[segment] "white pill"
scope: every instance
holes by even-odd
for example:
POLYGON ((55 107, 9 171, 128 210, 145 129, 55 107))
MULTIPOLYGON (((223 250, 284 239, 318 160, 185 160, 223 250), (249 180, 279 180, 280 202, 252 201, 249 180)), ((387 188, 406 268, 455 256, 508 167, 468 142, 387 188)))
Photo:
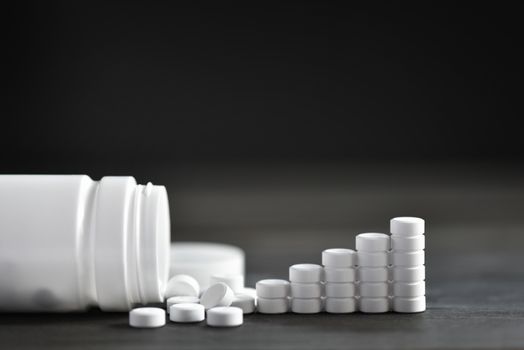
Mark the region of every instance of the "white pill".
POLYGON ((357 256, 355 251, 351 249, 337 248, 333 248, 331 249, 327 249, 322 252, 322 264, 327 267, 352 267, 356 265, 357 261, 357 256))
POLYGON ((293 298, 291 301, 291 311, 295 313, 306 314, 318 313, 322 311, 322 302, 320 298, 308 298, 310 299, 293 298))
POLYGON ((249 314, 254 312, 256 308, 255 305, 255 298, 250 295, 244 294, 236 294, 231 305, 231 306, 241 308, 244 314, 249 314))
POLYGON ((169 310, 170 312, 170 320, 174 322, 185 323, 200 322, 205 319, 205 309, 203 305, 192 303, 181 303, 172 305, 169 310))
POLYGON ((355 290, 355 283, 333 283, 329 282, 325 284, 325 296, 328 298, 347 298, 354 297, 356 293, 355 290))
POLYGON ((321 297, 322 293, 322 285, 319 283, 297 283, 291 282, 291 297, 298 298, 317 298, 321 297))
POLYGON ((401 266, 397 266, 393 267, 392 272, 392 280, 395 282, 416 282, 420 281, 425 280, 425 265, 418 265, 420 266, 405 267, 401 266))
POLYGON ((419 235, 417 236, 406 236, 408 237, 400 236, 391 236, 391 248, 394 250, 403 250, 408 251, 419 250, 423 250, 425 247, 425 235, 419 235))
POLYGON ((384 313, 389 311, 389 298, 385 297, 386 298, 371 298, 361 297, 359 300, 359 308, 361 312, 368 313, 384 313))
POLYGON ((289 302, 287 298, 271 298, 271 299, 259 297, 257 299, 257 312, 265 314, 280 314, 288 312, 289 306, 289 302))
POLYGON ((355 268, 349 268, 351 267, 344 268, 340 268, 324 267, 324 280, 327 282, 341 283, 348 282, 354 282, 356 279, 356 272, 355 268))
POLYGON ((354 298, 325 298, 325 311, 329 313, 350 313, 355 312, 357 308, 356 299, 354 298))
POLYGON ((241 308, 235 307, 215 307, 207 310, 207 325, 215 327, 234 327, 239 326, 243 324, 243 313, 241 308))
POLYGON ((254 288, 249 287, 245 287, 239 294, 244 294, 249 295, 256 299, 257 295, 256 289, 254 288))
POLYGON ((386 267, 359 267, 358 271, 359 280, 362 282, 383 282, 388 281, 389 275, 389 269, 386 267))
POLYGON ((168 298, 166 302, 166 310, 169 314, 170 307, 173 305, 183 303, 194 303, 198 304, 201 300, 197 297, 189 296, 176 296, 174 297, 168 298))
POLYGON ((364 251, 373 252, 388 251, 390 248, 390 239, 389 235, 381 233, 361 233, 356 236, 356 247, 357 251, 364 251))
POLYGON ((155 328, 164 326, 166 322, 166 315, 165 310, 160 308, 150 307, 143 307, 134 309, 129 312, 129 322, 130 326, 137 328, 155 328))
POLYGON ((290 284, 288 281, 279 279, 268 279, 264 280, 261 280, 256 283, 256 288, 257 298, 288 298, 290 291, 290 284))
POLYGON ((361 282, 359 285, 359 292, 361 297, 371 297, 369 298, 387 297, 389 294, 389 286, 387 282, 361 282))
POLYGON ((393 283, 393 295, 396 297, 416 297, 425 295, 425 281, 420 281, 418 282, 409 282, 411 283, 403 282, 397 282, 393 283))
POLYGON ((392 251, 392 264, 395 266, 417 266, 424 265, 425 261, 425 255, 424 250, 420 250, 416 251, 392 251))
POLYGON ((388 252, 384 251, 385 252, 375 252, 359 251, 358 254, 359 266, 370 267, 386 267, 389 263, 389 259, 388 252))
POLYGON ((244 288, 244 276, 240 274, 216 274, 212 276, 211 275, 210 283, 211 285, 217 283, 222 282, 226 284, 232 289, 234 293, 241 293, 244 288))
POLYGON ((289 278, 291 282, 306 283, 313 283, 320 282, 323 274, 323 270, 322 266, 315 264, 298 264, 290 266, 289 271, 289 278))
POLYGON ((405 236, 413 236, 420 235, 424 234, 425 230, 425 223, 423 219, 415 217, 397 217, 390 220, 390 231, 392 235, 405 236))
POLYGON ((234 298, 234 294, 230 287, 224 283, 220 282, 210 286, 211 287, 205 290, 200 299, 200 304, 204 305, 205 309, 207 310, 214 307, 225 306, 230 306, 234 298))
POLYGON ((403 313, 414 313, 421 312, 425 311, 426 307, 426 300, 425 296, 418 296, 420 297, 407 298, 397 297, 393 298, 393 311, 403 313))
POLYGON ((168 280, 165 293, 165 297, 168 298, 175 296, 191 296, 198 297, 200 293, 200 287, 197 281, 192 277, 188 275, 177 275, 168 280))

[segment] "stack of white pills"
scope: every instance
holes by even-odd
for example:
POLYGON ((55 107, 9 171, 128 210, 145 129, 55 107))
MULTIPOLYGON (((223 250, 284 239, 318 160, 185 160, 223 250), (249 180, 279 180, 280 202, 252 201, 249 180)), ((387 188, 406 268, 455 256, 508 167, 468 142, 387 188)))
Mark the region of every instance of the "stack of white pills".
POLYGON ((319 313, 322 309, 322 285, 321 283, 323 272, 322 266, 314 264, 298 264, 290 266, 289 270, 289 277, 291 284, 291 311, 295 313, 306 314, 319 313))
POLYGON ((289 300, 290 284, 288 281, 279 279, 268 279, 264 280, 261 280, 256 283, 257 303, 257 309, 259 313, 270 314, 279 314, 286 313, 289 308, 289 300))
POLYGON ((359 296, 359 310, 365 313, 383 313, 389 311, 388 263, 389 264, 388 254, 390 247, 390 236, 380 233, 363 233, 356 236, 356 247, 358 254, 358 262, 359 296))
POLYGON ((322 252, 322 263, 324 267, 325 293, 325 311, 329 313, 350 313, 356 311, 355 287, 356 275, 355 268, 357 257, 356 251, 349 249, 336 248, 332 249, 327 249, 322 252))
POLYGON ((392 252, 393 276, 393 311, 397 312, 408 313, 422 312, 426 309, 425 288, 425 261, 424 257, 425 239, 425 223, 423 219, 412 217, 399 217, 391 219, 390 224, 392 252))

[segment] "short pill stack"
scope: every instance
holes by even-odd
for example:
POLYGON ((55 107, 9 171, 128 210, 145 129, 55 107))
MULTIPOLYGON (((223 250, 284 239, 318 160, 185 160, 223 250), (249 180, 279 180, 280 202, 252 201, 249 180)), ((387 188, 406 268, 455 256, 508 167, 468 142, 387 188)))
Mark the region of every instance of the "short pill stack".
POLYGON ((321 283, 323 272, 322 266, 315 264, 296 264, 289 267, 289 277, 291 284, 291 311, 295 313, 308 314, 319 313, 322 309, 322 285, 321 283))
POLYGON ((355 287, 356 275, 355 267, 357 259, 357 253, 351 249, 336 248, 332 249, 327 249, 322 252, 322 263, 324 267, 325 295, 325 311, 329 313, 350 313, 356 311, 355 287))
POLYGON ((425 286, 425 258, 424 254, 425 242, 425 223, 423 219, 414 217, 397 217, 390 220, 391 242, 392 247, 393 281, 393 312, 410 313, 422 312, 426 309, 425 286))
POLYGON ((368 313, 383 313, 389 311, 388 263, 389 265, 388 253, 390 246, 390 236, 380 233, 363 233, 356 236, 356 247, 358 254, 358 258, 359 300, 359 308, 361 312, 368 313))
POLYGON ((268 314, 280 314, 288 312, 289 306, 290 283, 288 281, 279 279, 267 279, 265 280, 261 280, 256 283, 257 305, 257 309, 259 313, 268 314))

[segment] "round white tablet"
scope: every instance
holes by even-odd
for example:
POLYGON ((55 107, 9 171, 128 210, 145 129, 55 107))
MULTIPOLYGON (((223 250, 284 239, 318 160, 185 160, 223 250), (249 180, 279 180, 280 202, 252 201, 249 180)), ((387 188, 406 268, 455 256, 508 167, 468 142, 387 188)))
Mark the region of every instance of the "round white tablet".
POLYGON ((389 271, 387 267, 360 267, 358 270, 359 280, 362 282, 383 282, 388 281, 389 277, 389 271))
POLYGON ((369 298, 361 297, 359 300, 359 308, 361 312, 368 313, 384 313, 389 311, 389 298, 385 297, 386 298, 369 298))
POLYGON ((313 283, 320 282, 323 274, 323 270, 322 266, 315 264, 296 264, 289 267, 289 278, 291 282, 306 283, 313 283))
POLYGON ((416 297, 425 295, 425 281, 420 281, 418 282, 409 282, 411 283, 403 282, 397 282, 393 283, 393 295, 396 297, 416 297))
POLYGON ((143 307, 134 309, 129 312, 129 322, 130 326, 137 328, 155 328, 164 326, 166 322, 166 315, 165 310, 160 308, 150 307, 143 307))
POLYGON ((392 251, 392 264, 395 266, 415 266, 424 265, 425 261, 425 254, 423 250, 416 251, 392 251))
POLYGON ((256 288, 257 298, 285 298, 289 297, 290 288, 290 284, 288 281, 279 279, 267 279, 265 280, 261 280, 256 283, 256 288))
POLYGON ((358 256, 359 266, 370 267, 386 267, 389 263, 389 256, 387 251, 379 252, 375 252, 359 251, 358 256))
POLYGON ((325 284, 325 296, 328 298, 347 298, 354 297, 356 293, 355 290, 355 283, 333 283, 329 282, 325 284))
POLYGON ((357 307, 355 298, 326 298, 325 303, 325 311, 329 313, 351 313, 356 311, 357 307))
POLYGON ((222 282, 226 284, 232 289, 234 293, 241 293, 244 288, 244 275, 242 274, 216 274, 212 276, 211 277, 210 284, 214 284, 220 282, 222 282))
POLYGON ((425 311, 426 307, 426 300, 425 296, 421 296, 417 297, 409 298, 395 297, 393 300, 393 311, 403 313, 414 313, 421 312, 425 311))
POLYGON ((288 312, 289 306, 289 302, 287 298, 271 298, 271 299, 259 297, 257 299, 257 312, 265 314, 280 314, 288 312))
POLYGON ((322 303, 320 298, 311 298, 307 299, 293 298, 291 300, 291 311, 295 313, 306 314, 318 313, 322 311, 322 303))
POLYGON ((425 230, 425 222, 423 219, 415 217, 397 217, 390 220, 390 231, 392 235, 407 236, 411 236, 420 235, 424 234, 425 230))
POLYGON ((291 282, 291 297, 296 298, 320 298, 322 294, 322 285, 319 283, 297 283, 291 282))
POLYGON ((188 296, 176 296, 174 297, 168 298, 166 302, 166 310, 169 314, 170 307, 173 305, 183 303, 194 303, 198 304, 200 300, 198 297, 188 296))
POLYGON ((244 314, 249 314, 254 312, 256 308, 255 305, 255 298, 249 295, 245 294, 236 294, 231 304, 231 306, 241 308, 244 314))
POLYGON ((375 252, 388 251, 390 248, 390 236, 382 233, 361 233, 356 236, 356 247, 357 251, 364 251, 375 252))
POLYGON ((234 294, 230 287, 224 283, 220 282, 213 285, 206 289, 202 295, 200 299, 200 303, 204 306, 206 310, 214 307, 223 306, 230 306, 234 298, 234 294))
POLYGON ((393 250, 403 250, 405 251, 422 250, 425 248, 425 235, 409 236, 397 236, 393 235, 391 238, 391 245, 393 250))
POLYGON ((241 308, 235 307, 215 307, 207 310, 207 325, 215 327, 234 327, 239 326, 243 324, 243 313, 241 308))
POLYGON ((359 285, 359 292, 361 297, 368 297, 372 298, 387 297, 389 294, 389 286, 387 282, 361 282, 359 285))
POLYGON ((200 288, 199 284, 196 279, 188 275, 176 275, 169 279, 166 288, 165 293, 165 297, 168 298, 175 296, 189 296, 198 297, 200 293, 200 288))
POLYGON ((401 266, 397 266, 393 267, 392 274, 392 279, 396 282, 415 282, 425 280, 425 265, 420 265, 418 266, 407 267, 401 266))
POLYGON ((357 257, 355 251, 351 249, 337 248, 330 248, 332 249, 327 249, 322 252, 322 264, 327 267, 352 267, 356 265, 356 261, 357 257))
POLYGON ((181 303, 179 304, 175 304, 170 307, 170 320, 174 322, 185 323, 199 322, 205 320, 205 309, 203 305, 192 303, 181 303))
POLYGON ((356 272, 355 268, 351 268, 349 267, 345 268, 341 268, 325 267, 324 270, 324 280, 327 282, 341 283, 348 282, 354 282, 356 279, 356 272))

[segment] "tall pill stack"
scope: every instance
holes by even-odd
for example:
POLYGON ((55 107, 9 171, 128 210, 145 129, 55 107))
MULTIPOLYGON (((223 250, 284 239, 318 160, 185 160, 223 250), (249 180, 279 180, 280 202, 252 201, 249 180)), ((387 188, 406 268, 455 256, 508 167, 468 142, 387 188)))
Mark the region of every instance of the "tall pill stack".
POLYGON ((318 313, 322 310, 322 285, 321 283, 323 272, 322 266, 314 264, 296 264, 289 267, 289 279, 291 283, 291 311, 295 313, 307 314, 318 313))
POLYGON ((350 313, 356 311, 355 287, 356 275, 355 267, 357 258, 357 253, 351 249, 333 248, 335 249, 327 249, 322 252, 322 263, 324 267, 325 295, 325 311, 329 313, 350 313))
POLYGON ((389 264, 388 252, 390 248, 390 236, 382 233, 363 233, 356 236, 356 246, 358 257, 359 300, 359 308, 361 312, 368 313, 383 313, 389 311, 388 263, 389 264))
POLYGON ((393 311, 404 313, 412 313, 425 311, 426 307, 425 290, 425 259, 424 255, 425 241, 425 223, 423 219, 414 217, 397 217, 390 220, 393 272, 392 276, 393 284, 393 311))

